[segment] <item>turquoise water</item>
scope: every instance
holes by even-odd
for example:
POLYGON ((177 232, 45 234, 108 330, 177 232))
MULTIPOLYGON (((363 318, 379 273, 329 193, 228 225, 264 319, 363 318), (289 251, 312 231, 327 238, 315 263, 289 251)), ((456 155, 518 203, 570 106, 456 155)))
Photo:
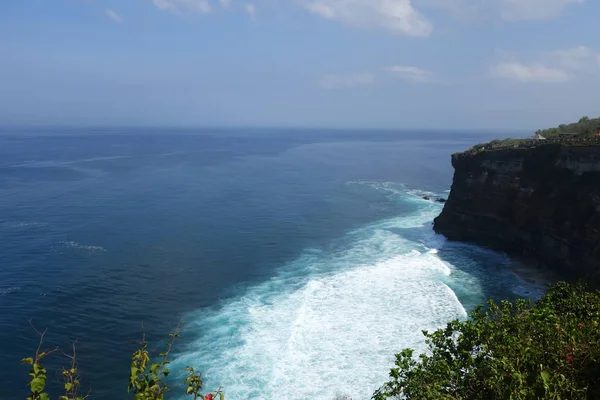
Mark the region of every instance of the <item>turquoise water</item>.
POLYGON ((449 154, 490 138, 484 134, 292 130, 68 130, 5 130, 0 133, 0 314, 3 381, 0 398, 24 397, 26 370, 16 368, 20 359, 35 350, 36 339, 27 321, 41 329, 48 328, 47 343, 66 347, 77 339, 84 384, 97 398, 126 399, 128 356, 145 332, 155 345, 181 322, 183 334, 175 349, 173 372, 189 364, 199 367, 209 387, 223 386, 228 399, 328 399, 343 393, 366 399, 386 378, 395 353, 405 347, 423 348, 421 330, 439 327, 452 318, 461 318, 483 299, 538 295, 541 289, 521 281, 508 267, 507 256, 469 245, 449 242, 432 232, 431 223, 443 206, 421 197, 447 197, 452 177, 449 154))

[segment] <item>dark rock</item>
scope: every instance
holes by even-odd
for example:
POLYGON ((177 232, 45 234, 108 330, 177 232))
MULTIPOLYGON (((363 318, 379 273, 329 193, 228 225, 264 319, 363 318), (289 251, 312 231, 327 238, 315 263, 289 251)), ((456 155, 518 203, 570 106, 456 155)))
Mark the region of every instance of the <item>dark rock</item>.
POLYGON ((427 196, 423 196, 422 199, 425 200, 429 201, 431 199, 427 196))
POLYGON ((435 200, 436 202, 441 203, 446 203, 446 199, 443 198, 439 198, 435 200))
POLYGON ((451 193, 440 216, 434 221, 434 230, 453 240, 468 241, 515 255, 530 257, 549 267, 572 276, 583 276, 600 283, 600 146, 568 146, 557 144, 551 144, 525 149, 507 149, 483 152, 453 154, 452 161, 455 171, 451 193))

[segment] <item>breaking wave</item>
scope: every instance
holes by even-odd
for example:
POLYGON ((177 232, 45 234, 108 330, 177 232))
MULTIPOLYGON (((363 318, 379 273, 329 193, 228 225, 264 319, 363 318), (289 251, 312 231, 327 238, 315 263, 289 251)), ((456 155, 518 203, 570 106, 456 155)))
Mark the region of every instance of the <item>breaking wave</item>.
POLYGON ((366 185, 373 189, 386 191, 397 201, 411 205, 412 212, 402 216, 381 221, 348 233, 338 248, 326 251, 308 248, 300 258, 284 266, 270 280, 253 286, 215 308, 202 310, 189 315, 185 326, 186 336, 193 335, 197 338, 186 345, 175 361, 172 370, 182 370, 185 365, 192 365, 202 370, 207 389, 223 385, 228 399, 332 399, 338 394, 347 394, 356 399, 367 399, 386 379, 394 360, 394 354, 407 347, 424 350, 422 329, 431 330, 444 326, 451 319, 466 317, 467 312, 451 288, 446 284, 453 272, 453 266, 439 258, 438 250, 446 241, 432 232, 430 224, 442 209, 442 205, 421 199, 422 192, 409 190, 402 185, 363 181, 349 183, 366 185))

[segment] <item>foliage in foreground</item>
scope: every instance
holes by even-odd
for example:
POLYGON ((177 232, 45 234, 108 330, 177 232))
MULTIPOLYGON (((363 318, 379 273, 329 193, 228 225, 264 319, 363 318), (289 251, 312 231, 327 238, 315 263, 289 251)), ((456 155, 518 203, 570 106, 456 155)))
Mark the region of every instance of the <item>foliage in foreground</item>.
MULTIPOLYGON (((158 361, 153 362, 146 339, 144 338, 139 349, 133 352, 129 378, 128 390, 134 400, 163 400, 171 389, 165 380, 170 374, 168 367, 169 362, 168 358, 175 340, 179 335, 179 329, 175 333, 169 335, 170 339, 166 349, 163 353, 158 354, 158 361)), ((25 358, 20 362, 30 366, 29 374, 30 378, 29 387, 31 392, 26 400, 51 400, 50 396, 46 391, 47 371, 42 363, 43 359, 58 351, 58 348, 44 351, 41 350, 45 333, 37 332, 40 336, 40 341, 34 357, 25 358)), ((73 346, 73 353, 67 356, 70 360, 69 366, 62 371, 64 393, 55 398, 59 400, 84 400, 91 397, 89 393, 85 395, 80 394, 81 385, 76 362, 75 346, 73 346)), ((200 375, 191 367, 184 368, 188 375, 184 381, 185 393, 195 400, 224 400, 223 393, 220 389, 212 393, 202 394, 203 382, 200 375)))
POLYGON ((412 350, 408 349, 396 355, 395 367, 390 371, 390 380, 372 396, 374 400, 398 398, 431 400, 447 399, 492 400, 517 399, 521 400, 538 399, 600 399, 600 292, 587 292, 584 284, 572 285, 562 282, 550 287, 548 294, 534 304, 525 300, 518 300, 514 303, 506 301, 497 304, 490 301, 486 309, 481 306, 472 313, 470 319, 465 321, 451 321, 446 328, 432 333, 424 332, 429 351, 415 359, 412 350))

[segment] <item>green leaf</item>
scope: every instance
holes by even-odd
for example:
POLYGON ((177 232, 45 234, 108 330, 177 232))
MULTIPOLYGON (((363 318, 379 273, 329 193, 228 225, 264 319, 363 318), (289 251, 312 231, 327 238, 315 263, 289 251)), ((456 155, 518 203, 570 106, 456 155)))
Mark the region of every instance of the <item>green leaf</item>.
POLYGON ((38 374, 40 372, 44 370, 43 366, 41 364, 37 363, 36 363, 34 364, 33 365, 34 373, 38 374))
POLYGON ((155 363, 151 366, 150 370, 152 374, 153 372, 155 375, 158 371, 160 367, 161 366, 157 363, 155 363))
POLYGON ((65 390, 69 391, 73 388, 73 384, 69 382, 66 382, 64 386, 65 390))
POLYGON ((48 394, 46 393, 41 393, 38 398, 40 399, 38 400, 50 400, 50 398, 48 394))
POLYGON ((35 393, 40 393, 44 390, 45 386, 45 379, 44 379, 40 377, 35 377, 30 383, 30 387, 32 392, 35 393))
POLYGON ((33 363, 33 358, 29 357, 27 358, 23 358, 21 361, 22 364, 27 364, 32 365, 33 363))
POLYGON ((541 375, 541 377, 544 382, 544 383, 548 383, 550 380, 550 375, 548 371, 542 371, 540 375, 541 375))

